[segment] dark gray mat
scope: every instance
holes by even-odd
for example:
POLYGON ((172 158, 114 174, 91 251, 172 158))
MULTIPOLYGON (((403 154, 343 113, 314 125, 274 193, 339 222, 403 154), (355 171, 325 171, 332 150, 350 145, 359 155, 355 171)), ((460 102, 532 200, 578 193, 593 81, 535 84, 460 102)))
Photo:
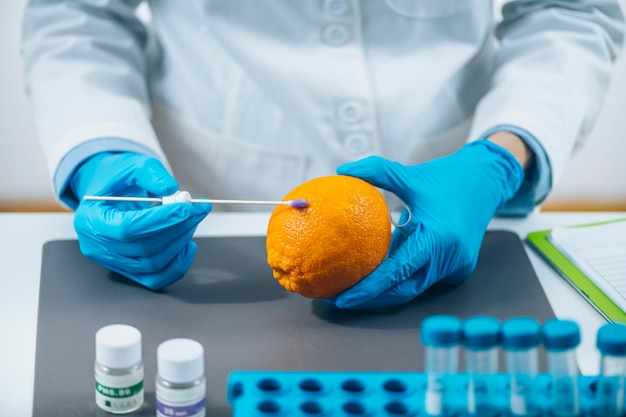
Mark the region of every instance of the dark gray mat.
POLYGON ((96 265, 81 255, 76 241, 51 241, 44 245, 37 332, 33 416, 40 417, 109 415, 96 409, 94 398, 95 331, 102 326, 114 323, 125 323, 135 326, 142 332, 145 370, 146 405, 132 416, 155 416, 154 381, 156 366, 156 349, 159 343, 169 338, 186 337, 198 340, 206 348, 207 416, 230 416, 230 408, 226 402, 226 380, 232 370, 250 370, 423 371, 423 351, 419 341, 419 327, 423 318, 438 313, 452 314, 464 318, 476 315, 492 315, 502 319, 522 315, 535 317, 542 322, 554 316, 518 236, 509 231, 489 231, 485 237, 476 271, 465 283, 457 286, 435 286, 414 301, 402 307, 375 311, 342 311, 328 306, 321 301, 307 299, 283 290, 273 278, 266 261, 265 237, 198 238, 199 249, 195 262, 185 279, 160 292, 151 292, 96 265))

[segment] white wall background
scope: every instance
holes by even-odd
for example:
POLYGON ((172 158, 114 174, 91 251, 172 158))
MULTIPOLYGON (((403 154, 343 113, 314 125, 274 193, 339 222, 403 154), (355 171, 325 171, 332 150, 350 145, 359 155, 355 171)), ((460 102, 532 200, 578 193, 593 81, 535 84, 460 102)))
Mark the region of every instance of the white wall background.
POLYGON ((25 0, 0 0, 0 203, 15 201, 36 201, 54 199, 46 166, 36 138, 34 123, 29 102, 25 94, 22 81, 22 64, 19 51, 21 24, 21 14, 25 0))
MULTIPOLYGON (((22 81, 22 64, 19 52, 19 42, 21 26, 21 15, 25 0, 0 0, 0 203, 53 203, 54 199, 47 169, 37 140, 29 101, 25 94, 22 81)), ((618 63, 612 85, 603 109, 587 144, 574 158, 563 179, 554 189, 549 201, 596 199, 626 201, 626 55, 618 63)), ((622 6, 626 8, 626 0, 621 0, 622 6)))

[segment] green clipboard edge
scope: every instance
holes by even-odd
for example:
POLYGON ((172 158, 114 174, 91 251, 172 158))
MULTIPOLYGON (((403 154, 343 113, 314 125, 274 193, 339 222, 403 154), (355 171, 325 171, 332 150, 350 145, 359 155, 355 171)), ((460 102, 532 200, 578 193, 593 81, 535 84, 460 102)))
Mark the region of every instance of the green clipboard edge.
MULTIPOLYGON (((548 237, 552 229, 532 232, 527 235, 526 242, 560 274, 564 278, 604 317, 611 322, 626 322, 626 313, 618 306, 562 253, 554 246, 548 237)), ((585 227, 621 221, 626 221, 626 219, 618 219, 603 222, 572 226, 575 227, 585 227)))

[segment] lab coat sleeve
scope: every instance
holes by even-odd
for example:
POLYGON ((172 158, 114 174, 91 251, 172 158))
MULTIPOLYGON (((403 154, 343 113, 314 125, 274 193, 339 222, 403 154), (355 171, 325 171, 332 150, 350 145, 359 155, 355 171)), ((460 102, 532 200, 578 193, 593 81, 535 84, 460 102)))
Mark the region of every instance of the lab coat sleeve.
MULTIPOLYGON (((584 141, 592 127, 607 91, 613 66, 622 48, 624 33, 624 18, 618 0, 517 0, 508 2, 502 9, 502 20, 495 29, 499 43, 489 91, 478 105, 470 135, 471 140, 483 138, 497 126, 509 126, 527 134, 519 136, 528 141, 530 136, 535 143, 528 143, 537 153, 537 143, 548 159, 532 168, 542 171, 526 176, 540 179, 551 178, 551 187, 558 183, 572 154, 584 141)), ((529 210, 544 199, 547 191, 527 183, 507 205, 525 206, 529 210)))
POLYGON ((32 101, 39 138, 58 197, 67 204, 68 195, 66 189, 70 176, 81 161, 94 154, 103 151, 133 151, 156 157, 167 163, 150 122, 150 104, 147 82, 148 64, 145 51, 149 43, 146 28, 134 14, 140 1, 106 0, 30 0, 25 8, 23 22, 22 49, 26 87, 32 101))
POLYGON ((504 131, 512 133, 518 136, 527 144, 534 154, 534 157, 530 164, 525 171, 525 177, 520 188, 516 194, 499 209, 496 215, 500 217, 520 217, 525 216, 534 210, 536 204, 542 202, 546 197, 550 191, 551 179, 551 171, 547 156, 540 143, 528 132, 515 126, 505 125, 499 125, 491 129, 484 134, 484 137, 488 137, 492 134, 500 131, 504 131))

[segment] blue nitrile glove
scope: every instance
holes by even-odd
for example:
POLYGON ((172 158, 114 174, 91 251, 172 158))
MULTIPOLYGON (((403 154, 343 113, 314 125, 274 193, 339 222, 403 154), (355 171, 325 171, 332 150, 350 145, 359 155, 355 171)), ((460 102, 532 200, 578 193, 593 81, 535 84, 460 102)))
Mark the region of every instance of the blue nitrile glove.
POLYGON ((88 258, 110 270, 117 272, 153 290, 161 289, 182 278, 191 265, 198 247, 192 240, 192 236, 199 222, 208 215, 212 208, 211 204, 196 204, 180 203, 152 206, 148 203, 113 201, 81 201, 84 195, 135 196, 161 197, 175 193, 180 186, 157 159, 129 152, 115 153, 104 152, 91 157, 78 168, 70 180, 70 186, 80 203, 75 212, 74 225, 78 236, 81 252, 88 258))
POLYGON ((410 222, 405 226, 394 231, 388 256, 371 274, 330 302, 340 308, 353 309, 383 307, 401 304, 410 301, 436 282, 457 283, 469 276, 475 268, 482 240, 488 224, 500 206, 513 196, 521 185, 524 174, 523 168, 509 151, 487 140, 480 140, 466 145, 454 154, 414 166, 407 166, 378 157, 370 157, 338 167, 336 173, 361 178, 381 188, 392 192, 405 202, 411 212, 410 222))

